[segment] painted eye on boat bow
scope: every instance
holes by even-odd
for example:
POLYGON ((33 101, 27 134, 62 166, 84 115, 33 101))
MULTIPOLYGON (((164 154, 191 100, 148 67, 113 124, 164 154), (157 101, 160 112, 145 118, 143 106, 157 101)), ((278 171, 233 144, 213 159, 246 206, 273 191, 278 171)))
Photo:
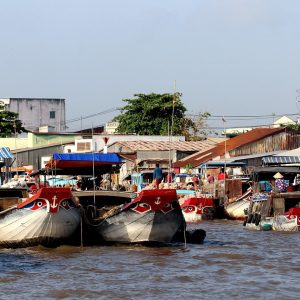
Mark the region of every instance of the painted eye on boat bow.
POLYGON ((37 210, 43 208, 47 206, 47 204, 45 200, 40 199, 38 200, 37 200, 31 203, 24 208, 27 208, 33 210, 37 210))
POLYGON ((137 203, 135 207, 134 207, 131 209, 139 213, 144 213, 150 210, 151 210, 151 206, 147 203, 141 202, 143 203, 137 203))

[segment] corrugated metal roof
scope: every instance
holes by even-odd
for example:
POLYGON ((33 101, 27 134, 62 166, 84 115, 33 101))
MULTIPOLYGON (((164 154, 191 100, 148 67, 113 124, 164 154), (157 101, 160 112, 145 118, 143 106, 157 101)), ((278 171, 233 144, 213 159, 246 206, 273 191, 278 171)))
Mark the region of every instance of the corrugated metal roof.
POLYGON ((126 160, 135 161, 137 157, 136 153, 134 154, 120 153, 119 152, 119 156, 126 159, 126 160))
POLYGON ((188 164, 192 164, 193 166, 197 166, 219 156, 223 156, 225 152, 225 142, 226 144, 226 152, 232 151, 237 148, 259 140, 271 135, 282 132, 286 130, 286 128, 257 128, 217 144, 214 148, 210 149, 207 151, 201 151, 176 162, 173 166, 179 168, 177 167, 182 167, 188 164))
POLYGON ((262 159, 263 163, 267 165, 278 164, 299 164, 300 162, 300 157, 298 156, 273 156, 269 157, 263 157, 262 159))
POLYGON ((166 151, 170 150, 185 151, 204 151, 208 149, 213 148, 216 144, 215 142, 208 140, 202 141, 176 141, 172 142, 166 141, 126 141, 118 142, 114 143, 132 150, 133 151, 166 151))

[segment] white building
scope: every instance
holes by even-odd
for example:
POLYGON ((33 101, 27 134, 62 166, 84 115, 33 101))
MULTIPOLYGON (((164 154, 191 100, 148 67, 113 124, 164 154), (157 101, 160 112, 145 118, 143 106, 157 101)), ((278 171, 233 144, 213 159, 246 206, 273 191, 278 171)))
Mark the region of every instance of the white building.
POLYGON ((66 127, 65 99, 34 98, 0 98, 0 109, 3 110, 13 112, 18 114, 18 119, 21 121, 23 126, 29 131, 38 132, 41 127, 45 128, 46 126, 55 132, 60 132, 65 131, 66 127))
POLYGON ((273 127, 276 128, 283 126, 291 125, 295 125, 296 123, 295 121, 286 116, 282 116, 273 123, 273 127))

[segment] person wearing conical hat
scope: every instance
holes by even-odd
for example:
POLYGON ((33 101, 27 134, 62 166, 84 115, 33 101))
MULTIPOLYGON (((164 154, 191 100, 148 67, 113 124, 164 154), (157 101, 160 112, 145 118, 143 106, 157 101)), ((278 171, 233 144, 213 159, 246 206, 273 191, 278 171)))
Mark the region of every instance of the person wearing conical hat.
POLYGON ((281 173, 277 172, 273 177, 275 178, 275 190, 279 192, 286 192, 287 190, 287 185, 284 179, 284 177, 281 173))
POLYGON ((273 177, 273 178, 278 179, 282 179, 283 177, 283 175, 279 172, 277 172, 273 177))

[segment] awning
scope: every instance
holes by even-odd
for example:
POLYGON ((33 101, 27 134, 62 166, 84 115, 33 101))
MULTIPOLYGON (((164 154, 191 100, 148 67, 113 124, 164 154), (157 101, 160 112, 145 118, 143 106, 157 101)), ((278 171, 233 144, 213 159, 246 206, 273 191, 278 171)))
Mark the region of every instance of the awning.
POLYGON ((0 150, 0 159, 13 159, 14 157, 10 151, 8 147, 1 147, 0 150))
POLYGON ((296 164, 300 163, 300 156, 270 156, 268 157, 263 157, 262 160, 263 164, 267 165, 290 164, 296 164))
POLYGON ((199 165, 197 168, 215 168, 224 167, 226 164, 226 167, 235 167, 244 166, 247 164, 244 162, 239 162, 227 161, 221 160, 219 161, 209 161, 205 163, 199 165))
POLYGON ((46 166, 48 167, 55 166, 59 168, 78 167, 89 166, 96 165, 94 166, 102 165, 121 164, 123 162, 117 154, 113 153, 108 154, 98 153, 86 153, 82 154, 74 153, 70 153, 66 154, 62 153, 53 153, 53 157, 50 161, 46 166))
POLYGON ((266 166, 264 167, 257 167, 253 169, 253 173, 267 173, 275 175, 277 172, 289 174, 295 174, 300 173, 300 169, 299 167, 291 166, 266 166))
POLYGON ((51 170, 55 170, 56 174, 75 175, 83 175, 92 174, 93 168, 96 174, 103 174, 111 171, 113 167, 116 167, 123 163, 123 160, 115 153, 103 154, 105 153, 85 153, 81 154, 77 153, 70 153, 66 154, 62 153, 54 153, 52 158, 46 166, 46 172, 51 170))

